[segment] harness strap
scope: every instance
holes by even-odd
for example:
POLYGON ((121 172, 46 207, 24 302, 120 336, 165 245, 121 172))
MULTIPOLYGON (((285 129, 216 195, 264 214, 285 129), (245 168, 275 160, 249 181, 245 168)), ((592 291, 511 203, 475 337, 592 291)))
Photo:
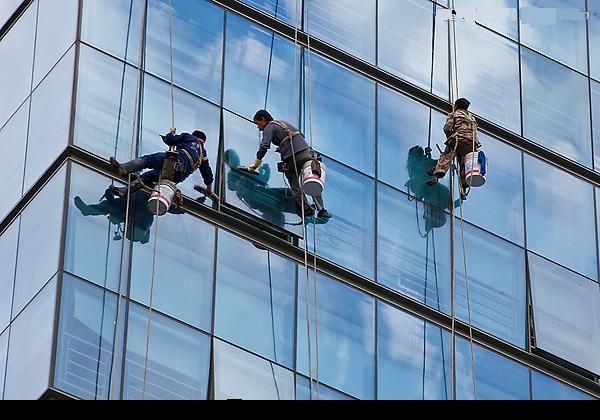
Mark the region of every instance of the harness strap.
POLYGON ((185 149, 180 149, 184 154, 188 160, 192 168, 192 172, 195 172, 200 166, 202 161, 208 160, 208 158, 207 157, 203 157, 197 161, 194 162, 194 161, 190 153, 185 149))
POLYGON ((280 120, 275 120, 268 123, 270 124, 274 124, 281 128, 287 136, 285 138, 281 140, 279 147, 280 148, 288 141, 289 141, 294 137, 301 134, 299 131, 294 131, 294 132, 289 128, 287 124, 280 120))

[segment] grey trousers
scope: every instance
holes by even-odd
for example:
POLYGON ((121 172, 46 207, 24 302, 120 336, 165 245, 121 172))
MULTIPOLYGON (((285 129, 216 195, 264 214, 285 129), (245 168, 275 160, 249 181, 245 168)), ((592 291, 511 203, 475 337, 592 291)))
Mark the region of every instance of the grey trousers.
MULTIPOLYGON (((294 157, 290 157, 284 161, 286 166, 285 175, 292 189, 293 194, 299 206, 304 205, 305 210, 309 209, 308 202, 302 192, 299 182, 299 172, 301 172, 304 164, 313 158, 313 151, 309 148, 295 154, 295 164, 294 161, 294 157)), ((318 211, 324 208, 323 197, 321 195, 313 197, 318 211)))

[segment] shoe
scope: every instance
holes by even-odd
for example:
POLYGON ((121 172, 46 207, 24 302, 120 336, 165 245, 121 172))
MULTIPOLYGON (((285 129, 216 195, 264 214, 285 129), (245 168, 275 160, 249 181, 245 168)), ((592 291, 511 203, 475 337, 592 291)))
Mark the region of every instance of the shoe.
POLYGON ((324 208, 320 210, 319 210, 318 214, 318 218, 323 218, 328 219, 332 218, 332 214, 327 210, 324 208))
POLYGON ((426 181, 426 183, 428 186, 432 186, 438 183, 439 179, 437 176, 433 176, 430 180, 426 181))
POLYGON ((434 176, 435 167, 431 167, 433 168, 429 168, 427 171, 427 174, 431 176, 434 176))
POLYGON ((109 161, 112 168, 114 172, 115 172, 120 176, 124 177, 130 173, 136 172, 146 167, 146 162, 141 158, 137 158, 121 164, 113 157, 110 157, 109 161))

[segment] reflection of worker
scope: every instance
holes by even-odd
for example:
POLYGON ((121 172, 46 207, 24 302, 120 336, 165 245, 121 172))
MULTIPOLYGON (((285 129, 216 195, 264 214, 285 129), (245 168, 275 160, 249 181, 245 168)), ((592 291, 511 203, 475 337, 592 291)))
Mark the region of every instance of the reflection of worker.
MULTIPOLYGON (((449 189, 444 185, 440 183, 436 183, 430 186, 425 183, 428 177, 427 170, 436 165, 436 161, 427 155, 422 147, 417 145, 410 149, 407 160, 407 168, 409 179, 405 184, 409 193, 418 199, 423 201, 424 209, 423 217, 425 221, 425 225, 426 231, 444 226, 447 218, 444 210, 449 209, 451 204, 451 195, 449 189)), ((458 199, 454 206, 459 206, 460 202, 458 199)))
MULTIPOLYGON (((111 188, 108 188, 100 202, 96 204, 88 205, 78 196, 74 198, 75 205, 81 212, 85 216, 91 216, 108 215, 108 220, 113 224, 119 226, 125 222, 127 205, 127 198, 116 196, 111 188)), ((142 192, 138 192, 131 195, 131 205, 134 209, 133 232, 133 240, 131 236, 131 228, 125 233, 128 239, 144 244, 149 243, 151 227, 155 216, 149 210, 147 204, 149 196, 142 192)), ((179 210, 172 206, 169 212, 175 214, 181 214, 179 210)), ((114 240, 121 239, 117 234, 114 240)))
POLYGON ((459 157, 460 165, 461 196, 466 197, 466 191, 469 186, 466 182, 463 160, 466 155, 480 148, 481 145, 477 137, 477 123, 474 117, 468 110, 470 103, 466 98, 460 98, 455 103, 453 112, 448 115, 444 130, 447 138, 445 150, 440 157, 436 166, 430 169, 429 174, 433 176, 426 184, 433 185, 437 183, 440 178, 444 177, 449 168, 455 156, 459 157))
MULTIPOLYGON (((311 161, 314 157, 314 153, 305 140, 303 135, 290 123, 283 121, 275 121, 271 115, 265 110, 259 110, 255 115, 253 119, 260 131, 263 131, 263 139, 261 143, 254 162, 248 169, 255 172, 260 166, 265 155, 272 144, 278 147, 276 151, 280 153, 283 164, 283 171, 292 189, 293 194, 300 209, 304 204, 304 212, 305 216, 311 216, 314 211, 309 205, 302 192, 299 182, 299 175, 305 163, 311 161)), ((318 215, 319 218, 330 218, 331 214, 325 209, 322 196, 321 195, 313 197, 316 205, 319 210, 318 215)))
MULTIPOLYGON (((196 130, 192 134, 186 133, 177 136, 174 127, 167 135, 161 136, 165 144, 175 147, 179 157, 176 166, 174 176, 172 181, 176 184, 182 182, 199 168, 206 186, 207 193, 212 195, 212 184, 214 179, 205 148, 206 136, 202 131, 196 130)), ((140 157, 121 164, 111 157, 110 162, 115 172, 122 176, 143 169, 153 169, 144 173, 130 184, 130 192, 132 193, 159 180, 165 159, 166 153, 162 152, 140 157)), ((116 194, 123 195, 127 193, 127 187, 115 189, 116 194)))

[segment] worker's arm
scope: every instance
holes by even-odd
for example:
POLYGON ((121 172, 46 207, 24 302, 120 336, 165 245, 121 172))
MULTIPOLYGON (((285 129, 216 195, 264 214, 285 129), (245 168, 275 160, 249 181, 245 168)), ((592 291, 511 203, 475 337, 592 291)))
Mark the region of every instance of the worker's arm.
POLYGON ((275 132, 276 124, 268 124, 265 128, 263 132, 263 138, 260 145, 259 150, 256 155, 257 160, 262 160, 266 155, 268 150, 271 146, 271 144, 275 138, 275 132))
POLYGON ((444 132, 446 136, 446 138, 448 138, 453 134, 454 124, 454 120, 455 118, 454 113, 450 113, 447 118, 446 122, 444 126, 444 132))
POLYGON ((175 131, 171 130, 171 132, 170 132, 164 136, 161 136, 163 140, 163 142, 169 146, 175 146, 180 144, 186 141, 186 136, 182 134, 183 135, 179 135, 175 134, 175 131))

